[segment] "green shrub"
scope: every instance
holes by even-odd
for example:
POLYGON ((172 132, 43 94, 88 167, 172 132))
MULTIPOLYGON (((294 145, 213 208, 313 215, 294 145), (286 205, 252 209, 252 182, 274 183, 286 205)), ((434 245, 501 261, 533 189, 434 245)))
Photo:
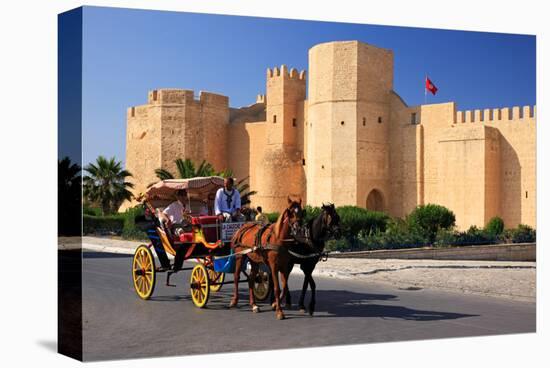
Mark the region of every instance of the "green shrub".
POLYGON ((497 216, 490 219, 485 228, 486 233, 496 236, 498 236, 502 234, 504 230, 504 224, 503 219, 497 216))
POLYGON ((304 208, 304 223, 306 223, 311 220, 317 217, 321 212, 321 208, 317 207, 314 207, 307 205, 304 208))
POLYGON ((439 247, 446 247, 454 245, 456 245, 458 236, 458 233, 452 229, 439 229, 437 232, 435 240, 433 244, 434 246, 439 247))
POLYGON ((495 235, 488 232, 483 229, 480 229, 473 225, 466 231, 462 232, 454 232, 454 240, 448 243, 447 245, 474 245, 489 244, 493 244, 498 242, 498 237, 495 235))
POLYGON ((388 222, 390 218, 385 213, 372 211, 362 208, 354 206, 344 206, 336 208, 336 210, 340 218, 340 223, 342 232, 348 239, 356 238, 361 231, 366 232, 367 234, 379 231, 385 231, 388 222))
POLYGON ((124 227, 124 219, 119 215, 103 216, 99 216, 83 215, 83 230, 84 234, 121 234, 124 227))
POLYGON ((265 213, 265 214, 267 217, 269 222, 271 223, 275 223, 277 220, 280 214, 278 212, 275 212, 271 213, 265 213))
POLYGON ((139 205, 132 208, 127 209, 124 213, 118 215, 124 219, 124 224, 122 232, 122 237, 128 239, 136 239, 143 240, 148 238, 145 232, 136 226, 135 221, 138 216, 144 216, 144 209, 142 205, 139 205))
POLYGON ((83 214, 93 216, 100 216, 102 215, 102 211, 101 208, 93 207, 83 206, 83 214))
POLYGON ((329 240, 325 243, 325 250, 328 251, 347 251, 351 249, 351 245, 348 241, 347 239, 343 238, 336 240, 335 239, 329 240))
POLYGON ((422 237, 428 239, 429 243, 434 243, 439 229, 449 229, 455 225, 455 216, 453 212, 442 206, 434 204, 428 204, 426 205, 418 206, 408 215, 406 220, 411 233, 416 233, 422 237))
POLYGON ((369 234, 362 233, 359 238, 361 249, 367 250, 388 249, 396 249, 418 247, 426 246, 429 242, 417 232, 410 232, 406 223, 406 222, 401 219, 391 219, 387 225, 386 231, 384 232, 379 231, 369 234))
POLYGON ((505 230, 501 237, 505 242, 510 243, 530 243, 536 241, 536 230, 527 225, 519 224, 517 228, 513 229, 509 229, 505 230))

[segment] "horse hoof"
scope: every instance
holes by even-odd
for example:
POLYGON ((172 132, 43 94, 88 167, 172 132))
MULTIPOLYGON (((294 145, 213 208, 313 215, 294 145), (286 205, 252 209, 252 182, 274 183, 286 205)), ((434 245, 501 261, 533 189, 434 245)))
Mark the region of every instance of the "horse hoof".
POLYGON ((310 310, 309 313, 310 316, 312 317, 314 313, 314 311, 312 310, 310 310))
POLYGON ((300 308, 300 312, 304 314, 306 313, 306 312, 305 308, 300 308))
POLYGON ((255 304, 252 308, 253 313, 258 313, 260 312, 260 308, 256 305, 255 304))
POLYGON ((285 319, 285 317, 283 313, 277 313, 276 318, 278 319, 276 320, 281 320, 285 319))
POLYGON ((237 302, 231 301, 228 307, 231 308, 235 307, 237 306, 237 302))

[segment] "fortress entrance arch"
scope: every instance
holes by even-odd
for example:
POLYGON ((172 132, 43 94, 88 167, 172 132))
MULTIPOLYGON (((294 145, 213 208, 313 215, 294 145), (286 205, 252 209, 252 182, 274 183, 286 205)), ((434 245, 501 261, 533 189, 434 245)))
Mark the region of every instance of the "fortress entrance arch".
POLYGON ((366 207, 368 210, 377 211, 384 211, 384 199, 382 194, 378 189, 374 189, 367 195, 366 207))

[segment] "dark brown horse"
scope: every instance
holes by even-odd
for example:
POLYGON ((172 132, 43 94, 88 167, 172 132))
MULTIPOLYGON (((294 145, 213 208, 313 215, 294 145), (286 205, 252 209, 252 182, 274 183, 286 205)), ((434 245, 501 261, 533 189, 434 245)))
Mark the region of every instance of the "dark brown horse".
MULTIPOLYGON (((333 204, 323 204, 319 215, 306 223, 294 236, 297 242, 289 246, 289 264, 287 270, 290 273, 295 264, 299 264, 304 274, 304 279, 301 293, 298 304, 299 309, 304 312, 306 311, 304 300, 308 285, 311 289, 311 296, 309 306, 309 314, 313 316, 315 309, 316 297, 316 285, 312 275, 314 269, 316 265, 322 258, 326 240, 333 238, 339 239, 341 235, 340 226, 340 218, 333 204)), ((291 308, 291 297, 288 288, 283 288, 283 292, 280 299, 285 301, 288 308, 291 308)))
POLYGON ((275 298, 275 309, 277 319, 284 319, 284 314, 280 305, 280 297, 279 274, 283 290, 287 288, 287 281, 289 258, 287 250, 287 245, 295 240, 291 237, 298 231, 303 216, 301 204, 301 200, 293 201, 288 197, 288 206, 280 215, 276 223, 263 226, 259 224, 245 225, 234 234, 231 244, 235 253, 237 252, 234 277, 234 293, 229 307, 237 306, 238 300, 238 284, 244 257, 247 257, 251 265, 251 270, 248 278, 249 294, 249 302, 253 312, 258 312, 259 308, 255 302, 253 290, 255 279, 261 263, 268 264, 272 276, 275 298), (244 255, 238 253, 243 252, 249 252, 244 255))

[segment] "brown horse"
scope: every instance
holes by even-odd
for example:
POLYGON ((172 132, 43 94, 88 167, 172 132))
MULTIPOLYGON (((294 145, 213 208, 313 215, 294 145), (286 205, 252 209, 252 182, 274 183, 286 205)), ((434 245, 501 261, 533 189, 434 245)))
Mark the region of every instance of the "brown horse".
MULTIPOLYGON (((298 231, 303 215, 301 201, 293 201, 288 197, 288 206, 281 214, 275 224, 263 226, 259 224, 245 225, 234 234, 231 243, 235 253, 246 252, 246 256, 249 260, 251 265, 251 271, 248 278, 249 294, 249 302, 253 312, 259 312, 259 308, 255 302, 253 290, 255 279, 261 263, 267 264, 270 269, 274 288, 276 317, 280 320, 285 317, 280 305, 280 298, 279 273, 281 277, 282 289, 286 289, 288 272, 289 256, 286 245, 294 241, 292 236, 298 231)), ((243 260, 243 254, 236 255, 234 278, 234 293, 229 307, 237 306, 238 301, 238 286, 243 260)))

